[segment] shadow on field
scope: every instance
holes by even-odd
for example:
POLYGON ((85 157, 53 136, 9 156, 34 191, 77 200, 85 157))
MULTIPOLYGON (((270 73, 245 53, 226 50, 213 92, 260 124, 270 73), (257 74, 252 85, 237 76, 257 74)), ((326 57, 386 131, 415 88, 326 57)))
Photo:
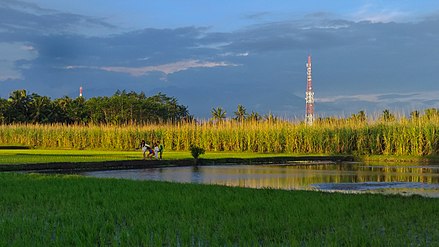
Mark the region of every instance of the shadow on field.
POLYGON ((28 146, 14 145, 0 145, 0 150, 17 150, 24 149, 22 150, 29 149, 32 148, 28 146))
POLYGON ((77 157, 95 157, 110 156, 111 158, 111 155, 95 154, 70 154, 72 153, 64 154, 42 154, 24 153, 18 153, 14 155, 21 156, 25 156, 42 157, 46 156, 49 157, 64 157, 68 156, 77 157))
MULTIPOLYGON (((111 161, 89 162, 58 162, 31 164, 22 164, 0 165, 0 171, 31 171, 64 172, 89 171, 104 170, 129 169, 157 168, 158 167, 185 166, 191 166, 195 165, 194 159, 188 158, 189 159, 169 160, 123 160, 111 161)), ((350 162, 354 161, 353 156, 302 156, 296 157, 287 156, 283 157, 255 158, 229 158, 207 159, 199 159, 196 165, 227 165, 240 164, 244 165, 267 164, 283 164, 287 165, 321 163, 325 163, 332 162, 336 163, 341 162, 350 162)), ((65 157, 65 155, 56 155, 50 154, 49 156, 56 156, 65 157)), ((44 157, 46 155, 40 155, 40 157, 44 157)), ((81 157, 85 155, 77 155, 81 157)))

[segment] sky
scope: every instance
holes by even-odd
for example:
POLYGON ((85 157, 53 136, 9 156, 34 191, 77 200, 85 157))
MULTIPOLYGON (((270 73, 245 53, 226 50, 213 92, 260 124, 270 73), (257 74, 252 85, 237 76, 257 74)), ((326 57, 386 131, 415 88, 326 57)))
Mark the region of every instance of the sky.
POLYGON ((307 55, 311 54, 313 65, 313 86, 315 94, 315 113, 317 117, 336 116, 345 117, 362 110, 369 115, 377 115, 386 109, 399 114, 407 114, 412 111, 439 107, 439 6, 436 0, 411 1, 405 0, 385 0, 357 1, 345 0, 327 1, 323 0, 269 1, 258 0, 222 1, 190 0, 183 1, 171 0, 152 1, 60 0, 0 0, 0 97, 7 98, 12 91, 22 89, 56 99, 64 96, 77 97, 81 85, 86 98, 97 96, 111 96, 118 90, 134 91, 152 95, 161 92, 178 99, 179 103, 188 107, 190 113, 199 118, 208 118, 213 107, 225 108, 228 117, 233 117, 238 104, 244 105, 248 112, 255 111, 262 115, 270 113, 287 119, 304 119, 305 110, 306 68, 307 55))

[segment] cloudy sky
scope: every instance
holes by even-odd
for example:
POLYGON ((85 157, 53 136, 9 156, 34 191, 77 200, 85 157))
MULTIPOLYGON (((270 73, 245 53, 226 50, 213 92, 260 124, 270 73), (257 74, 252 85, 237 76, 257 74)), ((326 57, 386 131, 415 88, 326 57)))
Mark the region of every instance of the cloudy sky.
POLYGON ((320 116, 346 116, 364 109, 368 114, 376 114, 385 109, 402 113, 434 107, 439 109, 439 2, 435 0, 414 1, 410 0, 333 1, 317 0, 274 1, 258 0, 222 1, 190 0, 182 1, 172 0, 118 1, 96 0, 34 0, 30 1, 0 0, 0 97, 7 98, 12 90, 21 89, 56 98, 64 96, 77 97, 80 85, 84 88, 84 97, 111 95, 117 90, 142 91, 149 95, 161 92, 177 98, 181 104, 188 106, 190 113, 201 118, 208 118, 213 107, 223 107, 231 118, 239 103, 249 110, 264 114, 270 112, 285 118, 303 118, 305 107, 306 70, 305 65, 308 53, 313 57, 313 83, 316 100, 315 112, 320 116))

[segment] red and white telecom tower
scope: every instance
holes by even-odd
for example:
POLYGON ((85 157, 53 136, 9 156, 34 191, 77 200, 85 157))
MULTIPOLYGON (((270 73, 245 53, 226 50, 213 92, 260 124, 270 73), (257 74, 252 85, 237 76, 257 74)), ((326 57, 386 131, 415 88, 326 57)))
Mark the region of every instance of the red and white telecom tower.
POLYGON ((306 99, 305 97, 306 103, 306 107, 305 124, 308 125, 312 125, 314 120, 314 93, 312 87, 312 70, 311 55, 308 56, 308 61, 306 65, 307 71, 307 80, 306 99))
POLYGON ((80 86, 79 91, 79 97, 83 97, 83 88, 84 87, 80 86))

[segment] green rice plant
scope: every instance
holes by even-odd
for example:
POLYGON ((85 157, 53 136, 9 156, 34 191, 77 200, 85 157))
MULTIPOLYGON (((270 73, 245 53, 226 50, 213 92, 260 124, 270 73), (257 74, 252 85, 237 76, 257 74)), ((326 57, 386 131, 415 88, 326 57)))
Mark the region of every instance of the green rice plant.
POLYGON ((0 246, 84 246, 95 245, 140 246, 319 246, 413 246, 435 246, 439 241, 439 222, 433 218, 438 214, 438 199, 418 197, 389 196, 366 194, 358 195, 315 192, 236 188, 210 185, 182 184, 148 181, 131 181, 119 179, 101 179, 72 176, 0 173, 0 237, 0 246))

